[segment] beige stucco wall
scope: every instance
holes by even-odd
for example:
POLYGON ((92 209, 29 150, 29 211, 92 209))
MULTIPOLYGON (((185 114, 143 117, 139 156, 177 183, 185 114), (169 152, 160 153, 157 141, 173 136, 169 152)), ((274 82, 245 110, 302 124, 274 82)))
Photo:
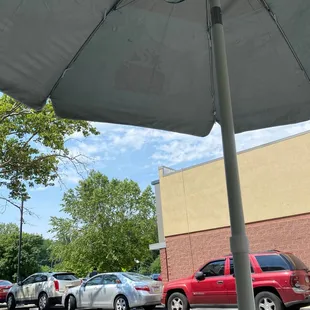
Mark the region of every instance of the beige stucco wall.
MULTIPOLYGON (((295 137, 238 154, 243 201, 245 217, 247 223, 310 212, 310 132, 295 137)), ((222 227, 229 226, 229 219, 223 160, 218 160, 163 176, 160 172, 160 184, 164 232, 166 236, 222 227)))

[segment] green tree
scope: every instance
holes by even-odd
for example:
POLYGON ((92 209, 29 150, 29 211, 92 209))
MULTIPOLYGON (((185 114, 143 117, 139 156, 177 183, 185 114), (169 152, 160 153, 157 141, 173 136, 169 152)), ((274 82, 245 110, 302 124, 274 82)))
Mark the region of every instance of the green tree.
POLYGON ((160 260, 160 256, 157 256, 155 260, 152 263, 150 267, 150 270, 152 274, 161 273, 161 267, 160 260))
POLYGON ((0 98, 0 187, 5 188, 9 191, 9 197, 1 196, 3 200, 27 198, 27 188, 37 185, 49 186, 54 184, 55 180, 60 177, 59 168, 61 163, 66 164, 71 163, 76 166, 84 163, 79 156, 74 156, 70 155, 66 142, 69 136, 80 132, 84 137, 94 134, 99 134, 96 130, 89 122, 68 120, 56 117, 50 102, 39 112, 31 110, 20 103, 5 95, 0 98))
POLYGON ((77 187, 66 192, 63 198, 62 211, 66 214, 65 218, 51 217, 51 231, 54 235, 56 240, 53 246, 53 253, 56 259, 61 261, 59 268, 73 271, 84 277, 95 265, 102 272, 109 271, 130 270, 134 268, 137 260, 142 262, 150 256, 148 245, 156 241, 156 222, 154 196, 149 186, 143 192, 135 181, 127 180, 109 179, 99 172, 92 171, 87 179, 81 181, 77 187))
MULTIPOLYGON (((13 281, 16 281, 16 277, 18 256, 18 251, 19 233, 18 226, 14 224, 6 224, 0 223, 0 272, 1 278, 13 281)), ((35 234, 23 233, 22 259, 21 262, 21 275, 23 279, 33 273, 37 272, 41 270, 40 261, 43 256, 44 242, 43 236, 35 234)))
POLYGON ((51 269, 53 265, 51 254, 52 249, 53 241, 49 239, 43 239, 43 244, 42 242, 41 250, 39 254, 39 261, 40 267, 41 265, 43 269, 45 268, 51 269))

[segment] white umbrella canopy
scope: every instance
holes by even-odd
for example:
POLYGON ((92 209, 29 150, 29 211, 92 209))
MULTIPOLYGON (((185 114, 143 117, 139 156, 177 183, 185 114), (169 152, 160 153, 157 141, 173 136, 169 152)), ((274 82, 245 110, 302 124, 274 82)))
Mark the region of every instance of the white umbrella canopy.
POLYGON ((1 0, 0 5, 0 90, 35 109, 41 109, 49 97, 52 101, 56 112, 61 117, 141 126, 201 136, 208 135, 216 121, 221 124, 232 236, 231 247, 235 264, 239 310, 255 310, 248 255, 249 249, 245 230, 234 136, 234 132, 238 132, 310 120, 310 0, 222 0, 222 12, 218 0, 1 0), (228 76, 225 42, 227 46, 230 82, 228 76), (222 18, 226 34, 224 39, 222 18))
MULTIPOLYGON (((136 125, 203 136, 207 135, 216 121, 220 121, 213 68, 214 62, 210 40, 211 20, 207 0, 188 0, 173 4, 163 0, 33 0, 29 1, 15 0, 1 0, 0 5, 0 90, 36 109, 40 109, 49 96, 52 100, 57 114, 62 117, 136 125)), ((238 132, 308 120, 310 113, 310 89, 308 72, 310 72, 310 41, 309 30, 310 2, 303 0, 223 0, 222 4, 233 104, 235 131, 238 132), (275 22, 267 8, 277 17, 275 22)))

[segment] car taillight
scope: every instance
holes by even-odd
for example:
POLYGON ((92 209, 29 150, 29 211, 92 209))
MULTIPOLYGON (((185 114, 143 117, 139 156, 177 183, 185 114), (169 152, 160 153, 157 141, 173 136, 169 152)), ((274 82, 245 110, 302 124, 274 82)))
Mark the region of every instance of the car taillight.
POLYGON ((54 286, 56 291, 59 291, 59 282, 56 280, 54 280, 54 286))
POLYGON ((135 289, 138 291, 146 291, 150 292, 150 288, 147 286, 135 286, 135 289))
POLYGON ((159 275, 158 280, 158 281, 162 281, 162 279, 161 275, 159 275))
POLYGON ((292 275, 291 276, 291 280, 290 278, 291 286, 293 287, 300 288, 299 277, 298 275, 294 274, 292 275))

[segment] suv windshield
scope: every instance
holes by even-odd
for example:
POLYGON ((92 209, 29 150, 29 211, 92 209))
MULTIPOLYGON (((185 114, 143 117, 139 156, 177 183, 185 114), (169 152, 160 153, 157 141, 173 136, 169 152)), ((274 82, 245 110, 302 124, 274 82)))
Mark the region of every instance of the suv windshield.
POLYGON ((63 273, 61 274, 54 274, 53 277, 58 280, 69 281, 79 280, 78 279, 73 273, 63 273))
POLYGON ((294 268, 296 270, 304 270, 308 271, 309 269, 299 258, 294 255, 290 253, 287 253, 283 256, 286 258, 287 258, 294 268))

